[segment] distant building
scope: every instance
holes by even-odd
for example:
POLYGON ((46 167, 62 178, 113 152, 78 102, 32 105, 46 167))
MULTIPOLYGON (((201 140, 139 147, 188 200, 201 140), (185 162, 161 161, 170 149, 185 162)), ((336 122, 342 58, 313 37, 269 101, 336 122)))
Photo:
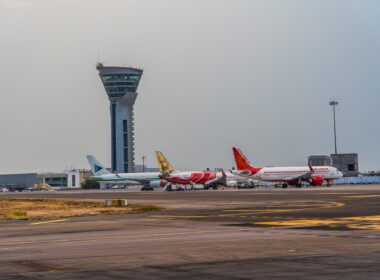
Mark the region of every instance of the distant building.
POLYGON ((335 167, 342 172, 344 177, 350 177, 359 175, 358 159, 358 154, 354 153, 350 153, 346 154, 331 154, 330 156, 326 155, 315 155, 309 156, 309 160, 312 165, 317 166, 331 166, 335 167))
POLYGON ((81 184, 80 179, 81 179, 80 172, 79 170, 68 170, 70 171, 65 171, 61 173, 38 173, 37 176, 37 184, 42 184, 42 185, 46 184, 52 187, 57 188, 80 188, 81 184))
POLYGON ((0 188, 6 188, 10 190, 21 190, 32 186, 37 183, 37 173, 25 173, 21 174, 6 174, 0 175, 0 188))
POLYGON ((309 156, 309 162, 314 166, 331 166, 332 164, 331 157, 327 155, 312 155, 314 156, 309 156))
POLYGON ((12 190, 21 190, 32 187, 41 186, 49 186, 55 188, 80 188, 81 184, 81 178, 83 178, 81 171, 77 170, 69 170, 58 173, 51 172, 39 173, 35 173, 13 174, 4 174, 0 175, 0 188, 6 188, 12 190))
POLYGON ((358 159, 358 154, 354 153, 349 153, 347 154, 333 154, 331 155, 332 161, 333 166, 335 167, 342 172, 345 177, 359 176, 359 172, 358 159))
POLYGON ((93 174, 91 170, 87 170, 83 169, 79 171, 80 180, 80 184, 81 184, 90 179, 93 178, 93 174))

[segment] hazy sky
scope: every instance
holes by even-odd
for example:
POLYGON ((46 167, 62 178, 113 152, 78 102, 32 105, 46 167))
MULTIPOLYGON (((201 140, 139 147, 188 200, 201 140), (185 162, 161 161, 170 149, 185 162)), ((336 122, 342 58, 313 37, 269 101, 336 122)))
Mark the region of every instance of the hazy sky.
POLYGON ((154 150, 161 149, 177 169, 194 170, 209 167, 231 167, 233 163, 231 147, 237 144, 256 165, 286 165, 305 164, 309 154, 329 154, 334 151, 332 111, 328 103, 331 98, 337 98, 338 152, 359 152, 359 170, 380 170, 380 132, 379 115, 380 93, 380 1, 351 0, 245 0, 106 0, 0 0, 0 172, 59 171, 69 167, 88 168, 85 155, 91 153, 110 166, 110 135, 109 102, 95 68, 98 52, 105 65, 136 66, 144 69, 135 109, 135 140, 136 164, 141 163, 141 156, 146 154, 148 165, 155 166, 154 150))

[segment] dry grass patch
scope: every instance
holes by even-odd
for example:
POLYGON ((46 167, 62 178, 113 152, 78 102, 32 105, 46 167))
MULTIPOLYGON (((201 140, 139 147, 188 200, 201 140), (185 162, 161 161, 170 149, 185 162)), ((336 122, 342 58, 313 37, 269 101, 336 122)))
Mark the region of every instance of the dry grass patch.
POLYGON ((92 215, 107 214, 133 213, 140 212, 159 211, 160 207, 149 205, 130 205, 123 207, 106 207, 103 203, 95 202, 68 201, 58 200, 36 199, 0 199, 0 219, 26 219, 49 218, 57 218, 92 215))

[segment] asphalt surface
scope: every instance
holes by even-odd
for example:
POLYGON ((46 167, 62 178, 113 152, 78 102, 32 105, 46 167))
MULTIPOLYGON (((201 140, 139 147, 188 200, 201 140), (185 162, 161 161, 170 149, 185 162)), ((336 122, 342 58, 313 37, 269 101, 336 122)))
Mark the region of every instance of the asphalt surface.
POLYGON ((73 218, 24 221, 0 221, 0 279, 79 279, 87 277, 94 279, 288 279, 380 279, 380 186, 349 186, 343 187, 296 189, 270 189, 178 192, 94 191, 27 193, 1 193, 0 197, 94 200, 102 201, 107 198, 127 198, 131 204, 149 204, 165 207, 163 211, 147 213, 77 217, 73 218))

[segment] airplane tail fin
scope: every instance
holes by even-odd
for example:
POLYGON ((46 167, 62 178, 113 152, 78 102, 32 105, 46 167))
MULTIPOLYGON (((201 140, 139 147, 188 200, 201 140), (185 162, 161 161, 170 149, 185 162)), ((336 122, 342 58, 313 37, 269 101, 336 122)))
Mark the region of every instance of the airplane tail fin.
POLYGON ((167 173, 169 174, 173 172, 174 170, 174 169, 170 163, 168 161, 161 151, 156 151, 156 156, 158 165, 161 173, 167 173))
POLYGON ((111 174, 112 173, 108 171, 95 157, 91 155, 87 155, 87 158, 89 163, 91 167, 91 171, 92 171, 94 176, 99 176, 109 174, 111 174))
POLYGON ((253 168, 254 168, 250 163, 249 161, 242 152, 238 148, 234 147, 233 148, 233 152, 237 169, 240 170, 249 170, 253 168))

